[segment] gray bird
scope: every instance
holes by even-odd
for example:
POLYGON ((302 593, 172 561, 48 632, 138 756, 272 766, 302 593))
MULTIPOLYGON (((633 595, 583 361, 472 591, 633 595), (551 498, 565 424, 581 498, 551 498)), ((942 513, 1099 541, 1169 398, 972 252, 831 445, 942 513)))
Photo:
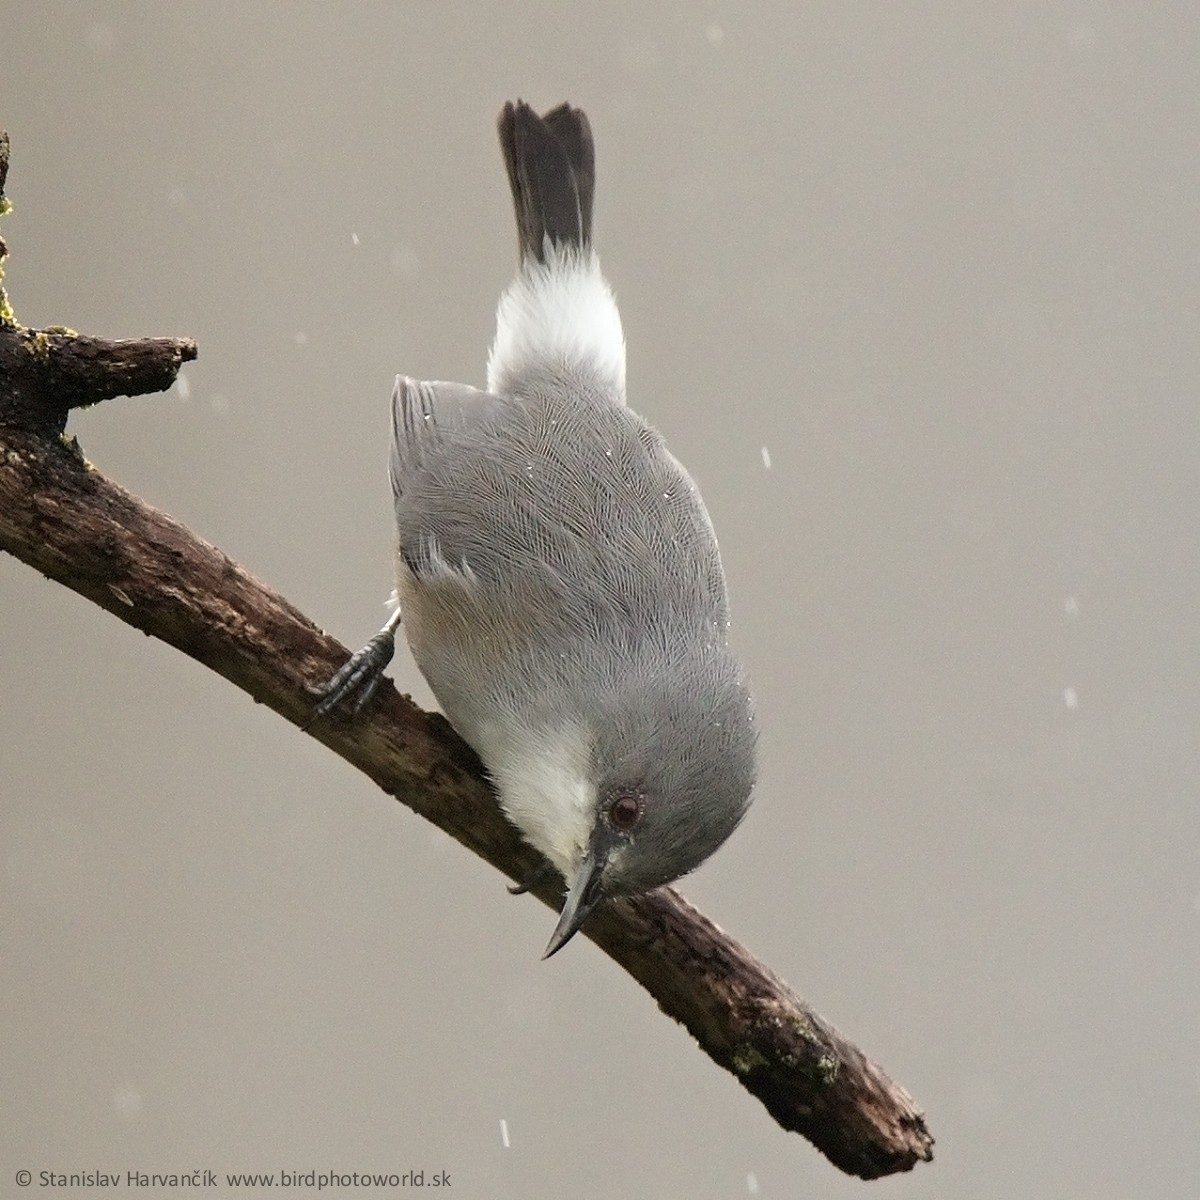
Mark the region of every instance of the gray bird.
POLYGON ((696 485, 653 428, 626 406, 624 338, 619 313, 591 242, 594 146, 586 115, 564 103, 541 117, 522 102, 505 104, 497 124, 517 217, 519 259, 516 276, 500 298, 485 392, 462 384, 398 378, 393 396, 390 471, 398 533, 396 614, 320 692, 319 716, 350 699, 361 709, 391 658, 400 617, 415 660, 451 723, 482 758, 509 819, 565 880, 567 898, 544 956, 560 950, 602 899, 645 892, 694 870, 728 838, 748 809, 755 778, 756 722, 743 669, 730 648, 727 592, 714 531, 696 485))

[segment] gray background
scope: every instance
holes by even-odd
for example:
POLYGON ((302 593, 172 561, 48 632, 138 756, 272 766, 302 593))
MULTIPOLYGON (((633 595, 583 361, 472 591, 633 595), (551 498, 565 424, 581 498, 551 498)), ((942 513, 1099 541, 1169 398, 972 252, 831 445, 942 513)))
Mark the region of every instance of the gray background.
MULTIPOLYGON (((12 135, 9 286, 20 319, 113 336, 192 334, 201 348, 183 389, 78 413, 70 427, 99 468, 212 540, 353 646, 378 627, 390 585, 385 409, 394 372, 481 382, 496 297, 511 273, 514 237, 492 119, 507 97, 585 105, 599 144, 598 242, 625 317, 631 395, 700 480, 718 529, 765 730, 759 799, 743 830, 684 888, 916 1094, 938 1139, 936 1163, 875 1186, 846 1179, 763 1112, 587 942, 539 963, 553 918, 268 710, 11 559, 0 561, 1 1194, 17 1170, 449 1170, 457 1197, 598 1197, 1186 1197, 1200 1179, 1200 821, 1194 760, 1200 707, 1196 546, 1200 286, 1196 7, 1188 3, 424 4, 37 4, 0 2, 0 121, 12 135)), ((396 682, 428 698, 405 655, 396 682)))

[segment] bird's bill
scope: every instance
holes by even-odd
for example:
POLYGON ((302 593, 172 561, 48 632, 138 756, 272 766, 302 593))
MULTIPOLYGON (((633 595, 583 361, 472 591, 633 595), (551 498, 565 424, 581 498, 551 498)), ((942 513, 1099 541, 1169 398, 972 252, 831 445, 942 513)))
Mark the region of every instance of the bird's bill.
POLYGON ((543 956, 543 960, 550 957, 563 947, 582 926, 602 895, 601 884, 607 854, 593 844, 580 866, 567 896, 557 924, 543 956))

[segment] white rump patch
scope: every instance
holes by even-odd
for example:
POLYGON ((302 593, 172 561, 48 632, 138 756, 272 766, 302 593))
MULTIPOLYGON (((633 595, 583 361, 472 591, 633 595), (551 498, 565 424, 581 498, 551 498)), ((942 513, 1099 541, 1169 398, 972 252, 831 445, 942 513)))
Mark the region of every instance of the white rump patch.
POLYGON ((594 252, 547 245, 547 260, 544 264, 528 258, 500 299, 497 311, 497 328, 488 363, 488 390, 501 393, 518 389, 522 375, 548 363, 591 369, 624 398, 625 382, 625 342, 616 302, 594 252))

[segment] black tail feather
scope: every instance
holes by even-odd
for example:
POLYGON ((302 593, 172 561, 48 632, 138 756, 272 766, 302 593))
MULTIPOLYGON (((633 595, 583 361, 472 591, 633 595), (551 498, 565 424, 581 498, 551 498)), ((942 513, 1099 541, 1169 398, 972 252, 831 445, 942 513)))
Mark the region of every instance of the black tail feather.
POLYGON ((593 202, 595 178, 593 141, 589 123, 582 110, 571 108, 566 102, 544 115, 543 119, 566 150, 575 178, 580 214, 581 242, 585 247, 591 244, 593 202))
POLYGON ((540 118, 527 103, 507 103, 498 118, 499 137, 512 192, 517 225, 519 257, 544 261, 546 240, 556 245, 585 249, 590 246, 594 187, 594 146, 586 114, 563 103, 540 118))

